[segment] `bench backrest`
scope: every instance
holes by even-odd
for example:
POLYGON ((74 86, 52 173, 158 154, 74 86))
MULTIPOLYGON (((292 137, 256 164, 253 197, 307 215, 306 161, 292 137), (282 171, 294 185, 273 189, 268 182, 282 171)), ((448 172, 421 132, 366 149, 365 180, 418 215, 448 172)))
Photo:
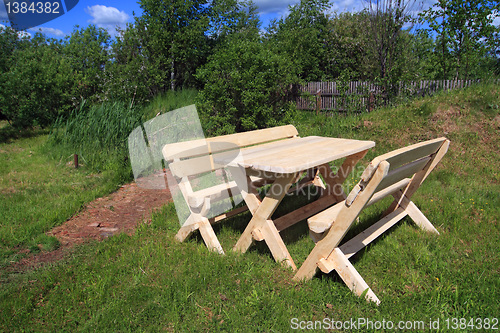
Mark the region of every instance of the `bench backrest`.
POLYGON ((241 148, 273 141, 293 138, 298 136, 298 132, 293 125, 286 125, 284 126, 276 127, 252 131, 227 135, 204 139, 169 144, 165 145, 162 151, 164 157, 167 162, 171 162, 169 168, 174 175, 180 178, 216 170, 225 166, 218 164, 214 158, 214 154, 227 154, 237 156, 241 148))
POLYGON ((447 151, 449 144, 449 140, 445 138, 439 138, 408 146, 379 156, 372 161, 365 170, 361 177, 361 180, 351 192, 346 200, 346 205, 350 206, 357 196, 357 193, 367 187, 369 181, 371 181, 376 170, 383 165, 384 169, 384 175, 378 184, 375 188, 374 193, 379 192, 389 187, 406 179, 408 179, 406 190, 409 197, 421 184, 447 151))

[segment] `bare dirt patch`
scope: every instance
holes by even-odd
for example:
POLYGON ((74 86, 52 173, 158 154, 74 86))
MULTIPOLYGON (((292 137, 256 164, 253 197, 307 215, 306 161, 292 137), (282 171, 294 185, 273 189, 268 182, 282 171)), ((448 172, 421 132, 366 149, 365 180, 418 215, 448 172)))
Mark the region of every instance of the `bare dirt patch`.
POLYGON ((140 223, 147 222, 154 210, 164 205, 171 200, 170 192, 166 189, 147 189, 140 187, 135 183, 130 183, 122 186, 115 192, 105 197, 99 198, 90 203, 80 212, 61 225, 46 234, 57 237, 61 245, 56 251, 43 252, 25 257, 11 267, 16 271, 20 271, 38 266, 61 259, 73 245, 83 243, 90 240, 102 240, 122 232, 132 234, 140 223))
POLYGON ((461 117, 460 111, 453 107, 450 107, 446 109, 442 109, 441 106, 434 114, 431 118, 431 124, 434 124, 436 128, 440 129, 445 134, 457 132, 460 128, 457 124, 457 119, 461 117))

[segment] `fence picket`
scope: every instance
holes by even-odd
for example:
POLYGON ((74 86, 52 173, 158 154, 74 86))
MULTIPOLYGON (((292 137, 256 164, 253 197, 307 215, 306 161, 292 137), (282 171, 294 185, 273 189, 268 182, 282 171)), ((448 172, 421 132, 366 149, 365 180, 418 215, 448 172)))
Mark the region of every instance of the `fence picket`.
MULTIPOLYGON (((297 108, 302 110, 315 109, 314 104, 318 102, 321 103, 321 110, 338 111, 346 111, 353 108, 357 112, 361 112, 386 102, 386 97, 383 91, 383 87, 367 81, 352 81, 347 84, 344 97, 340 92, 338 82, 333 81, 329 82, 310 82, 303 86, 298 86, 298 94, 295 98, 297 108), (309 98, 300 96, 304 94, 315 95, 321 90, 321 97, 316 99, 315 103, 311 105, 309 98), (355 94, 359 98, 344 98, 355 94), (346 105, 350 99, 352 105, 346 105)), ((398 94, 405 94, 422 96, 432 94, 440 90, 446 91, 465 88, 481 81, 482 80, 420 80, 422 81, 405 82, 398 83, 398 94)), ((497 79, 492 82, 500 83, 500 79, 497 79)))

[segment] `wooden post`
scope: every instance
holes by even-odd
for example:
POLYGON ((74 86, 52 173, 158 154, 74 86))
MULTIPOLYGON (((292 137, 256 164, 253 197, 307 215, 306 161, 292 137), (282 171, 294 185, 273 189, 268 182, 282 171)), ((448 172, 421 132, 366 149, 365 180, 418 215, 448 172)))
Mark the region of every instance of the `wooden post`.
POLYGON ((316 94, 316 115, 319 115, 319 113, 321 109, 321 89, 319 89, 316 94))
POLYGON ((373 110, 375 98, 373 91, 371 91, 370 94, 369 100, 369 104, 368 111, 371 112, 373 110))
POLYGON ((78 162, 78 155, 76 154, 74 154, 74 164, 75 168, 78 168, 79 167, 78 162))

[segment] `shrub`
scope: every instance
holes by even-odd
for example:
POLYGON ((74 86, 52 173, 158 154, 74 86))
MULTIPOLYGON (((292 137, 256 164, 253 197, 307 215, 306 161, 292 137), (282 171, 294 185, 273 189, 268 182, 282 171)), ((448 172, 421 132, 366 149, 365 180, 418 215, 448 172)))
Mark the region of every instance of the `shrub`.
POLYGON ((204 89, 200 92, 198 101, 199 109, 205 129, 205 133, 209 135, 216 135, 274 126, 291 120, 291 115, 295 108, 288 100, 292 85, 298 81, 293 64, 282 56, 274 53, 257 37, 247 36, 243 38, 239 34, 235 34, 209 58, 209 62, 197 71, 197 77, 204 85, 204 89))
POLYGON ((5 116, 14 127, 23 128, 38 125, 44 127, 50 125, 60 116, 68 114, 73 104, 72 100, 74 83, 77 78, 74 74, 68 62, 61 53, 60 45, 51 41, 47 41, 42 35, 38 34, 30 42, 30 47, 18 49, 13 52, 10 70, 1 74, 0 81, 1 90, 0 97, 0 108, 5 116))

